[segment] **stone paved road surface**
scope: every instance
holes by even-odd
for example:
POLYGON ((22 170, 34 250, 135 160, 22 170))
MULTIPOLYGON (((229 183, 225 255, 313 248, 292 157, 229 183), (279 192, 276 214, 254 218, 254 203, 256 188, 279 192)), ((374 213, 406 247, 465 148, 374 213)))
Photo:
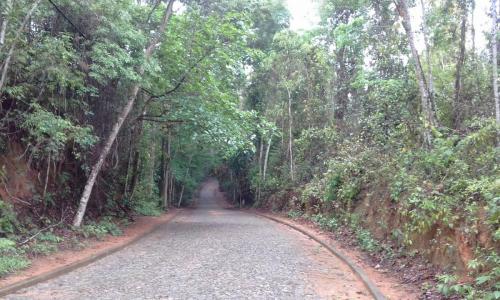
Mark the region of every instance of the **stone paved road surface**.
POLYGON ((371 299, 357 280, 338 260, 312 241, 282 225, 246 213, 223 209, 217 204, 218 186, 217 181, 211 180, 204 184, 200 194, 200 199, 196 209, 189 209, 158 230, 123 250, 82 268, 44 283, 39 284, 9 296, 5 299, 284 299, 371 299))

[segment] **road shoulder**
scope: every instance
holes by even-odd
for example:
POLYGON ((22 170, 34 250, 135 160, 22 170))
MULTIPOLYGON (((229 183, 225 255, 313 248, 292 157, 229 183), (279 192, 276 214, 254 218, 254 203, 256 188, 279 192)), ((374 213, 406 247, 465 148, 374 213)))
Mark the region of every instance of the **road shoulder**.
POLYGON ((388 299, 418 299, 420 293, 418 288, 414 286, 402 283, 394 276, 388 273, 380 271, 372 267, 365 261, 362 253, 356 249, 342 244, 336 240, 331 235, 316 227, 309 224, 297 222, 279 214, 269 212, 265 212, 251 209, 247 211, 289 226, 315 240, 324 246, 329 248, 333 251, 332 253, 346 263, 351 269, 356 268, 352 271, 365 278, 359 278, 372 287, 367 286, 371 291, 375 299, 383 299, 384 295, 388 299))
POLYGON ((61 275, 89 264, 102 258, 118 251, 136 242, 170 221, 182 210, 173 209, 159 217, 140 217, 133 223, 125 228, 123 234, 119 236, 109 236, 101 240, 91 241, 84 249, 78 250, 66 250, 54 253, 50 255, 37 258, 32 261, 30 267, 15 274, 10 275, 0 280, 0 297, 61 275))

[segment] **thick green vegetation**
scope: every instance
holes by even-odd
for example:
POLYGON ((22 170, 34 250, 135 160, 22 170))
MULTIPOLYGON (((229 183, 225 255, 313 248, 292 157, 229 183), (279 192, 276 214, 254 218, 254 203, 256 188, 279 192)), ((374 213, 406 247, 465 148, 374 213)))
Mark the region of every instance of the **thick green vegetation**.
POLYGON ((349 227, 362 250, 383 252, 387 258, 418 253, 442 268, 445 273, 438 278, 440 292, 448 296, 495 299, 500 296, 498 256, 500 237, 499 203, 500 197, 498 132, 499 120, 495 120, 496 86, 496 60, 491 61, 495 40, 488 34, 488 44, 477 48, 474 24, 471 20, 475 5, 474 1, 422 1, 412 10, 406 1, 332 1, 323 1, 321 7, 321 24, 314 30, 300 34, 287 30, 279 31, 270 45, 263 50, 266 54, 254 67, 246 94, 246 108, 258 111, 272 125, 256 131, 256 153, 251 159, 243 155, 230 164, 233 173, 225 176, 235 182, 227 190, 238 198, 239 190, 258 206, 287 211, 289 216, 309 218, 327 230, 336 231, 342 227, 349 227), (418 11, 424 11, 423 26, 418 28, 410 14, 418 11))
POLYGON ((286 10, 277 2, 217 2, 211 8, 198 1, 9 1, 0 2, 0 235, 2 239, 0 275, 25 267, 27 263, 26 258, 55 251, 60 245, 81 247, 81 238, 100 238, 107 234, 120 234, 119 220, 133 219, 135 214, 158 215, 169 207, 189 204, 198 185, 212 169, 237 152, 252 152, 253 123, 258 121, 257 113, 239 110, 241 96, 245 83, 245 65, 259 55, 254 45, 265 39, 272 40, 272 32, 267 38, 257 35, 274 17, 269 10, 278 5, 286 15, 286 10), (73 218, 74 232, 68 235, 67 229, 73 218))
MULTIPOLYGON (((438 280, 438 291, 447 296, 500 299, 500 271, 498 254, 500 243, 499 118, 497 74, 497 22, 489 34, 475 29, 475 0, 444 1, 326 0, 318 2, 322 22, 309 31, 295 32, 289 29, 290 14, 281 0, 166 0, 5 1, 0 2, 0 198, 0 276, 28 265, 25 257, 49 253, 65 242, 62 232, 72 227, 72 245, 80 246, 79 236, 101 238, 107 234, 120 234, 119 220, 132 219, 136 214, 157 215, 173 206, 189 205, 196 196, 196 188, 206 176, 217 175, 232 201, 286 211, 290 217, 305 217, 332 231, 349 227, 362 250, 383 252, 389 257, 418 253, 444 269, 438 280), (417 10, 423 15, 421 27, 415 23, 417 10), (486 36, 487 44, 479 45, 477 35, 486 36)), ((492 0, 491 20, 496 20, 497 2, 492 0)))

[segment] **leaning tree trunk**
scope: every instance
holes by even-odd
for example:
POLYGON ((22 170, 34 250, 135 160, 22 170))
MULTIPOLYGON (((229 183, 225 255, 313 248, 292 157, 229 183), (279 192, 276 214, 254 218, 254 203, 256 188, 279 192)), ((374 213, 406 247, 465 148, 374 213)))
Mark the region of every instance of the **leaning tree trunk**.
MULTIPOLYGON (((92 168, 91 172, 86 184, 80 201, 78 210, 73 221, 73 226, 79 227, 81 224, 86 211, 87 204, 97 177, 112 146, 125 120, 132 109, 138 94, 140 87, 138 82, 131 88, 131 94, 124 108, 120 114, 117 121, 114 125, 111 132, 106 141, 97 161, 92 168)), ((165 31, 173 12, 173 4, 175 0, 170 0, 167 5, 162 22, 157 33, 151 40, 145 51, 145 61, 147 62, 151 57, 165 31)), ((144 68, 142 66, 138 71, 139 75, 144 75, 144 68)))
POLYGON ((431 101, 425 75, 422 68, 419 55, 416 46, 411 24, 411 20, 406 0, 398 0, 396 3, 397 10, 402 19, 403 26, 405 30, 411 50, 414 62, 419 89, 421 96, 421 101, 422 111, 425 119, 424 130, 424 142, 427 147, 431 147, 432 143, 432 139, 431 128, 437 125, 437 122, 431 101))

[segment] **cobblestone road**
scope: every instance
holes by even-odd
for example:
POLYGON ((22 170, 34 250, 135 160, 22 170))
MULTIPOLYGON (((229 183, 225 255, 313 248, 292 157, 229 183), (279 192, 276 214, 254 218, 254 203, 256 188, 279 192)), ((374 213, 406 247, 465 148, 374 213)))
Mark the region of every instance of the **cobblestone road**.
POLYGON ((368 295, 353 275, 338 266, 340 262, 315 243, 282 225, 249 214, 220 208, 216 200, 218 185, 213 179, 203 186, 197 208, 187 210, 153 233, 121 251, 75 271, 10 295, 5 299, 370 299, 368 295))

